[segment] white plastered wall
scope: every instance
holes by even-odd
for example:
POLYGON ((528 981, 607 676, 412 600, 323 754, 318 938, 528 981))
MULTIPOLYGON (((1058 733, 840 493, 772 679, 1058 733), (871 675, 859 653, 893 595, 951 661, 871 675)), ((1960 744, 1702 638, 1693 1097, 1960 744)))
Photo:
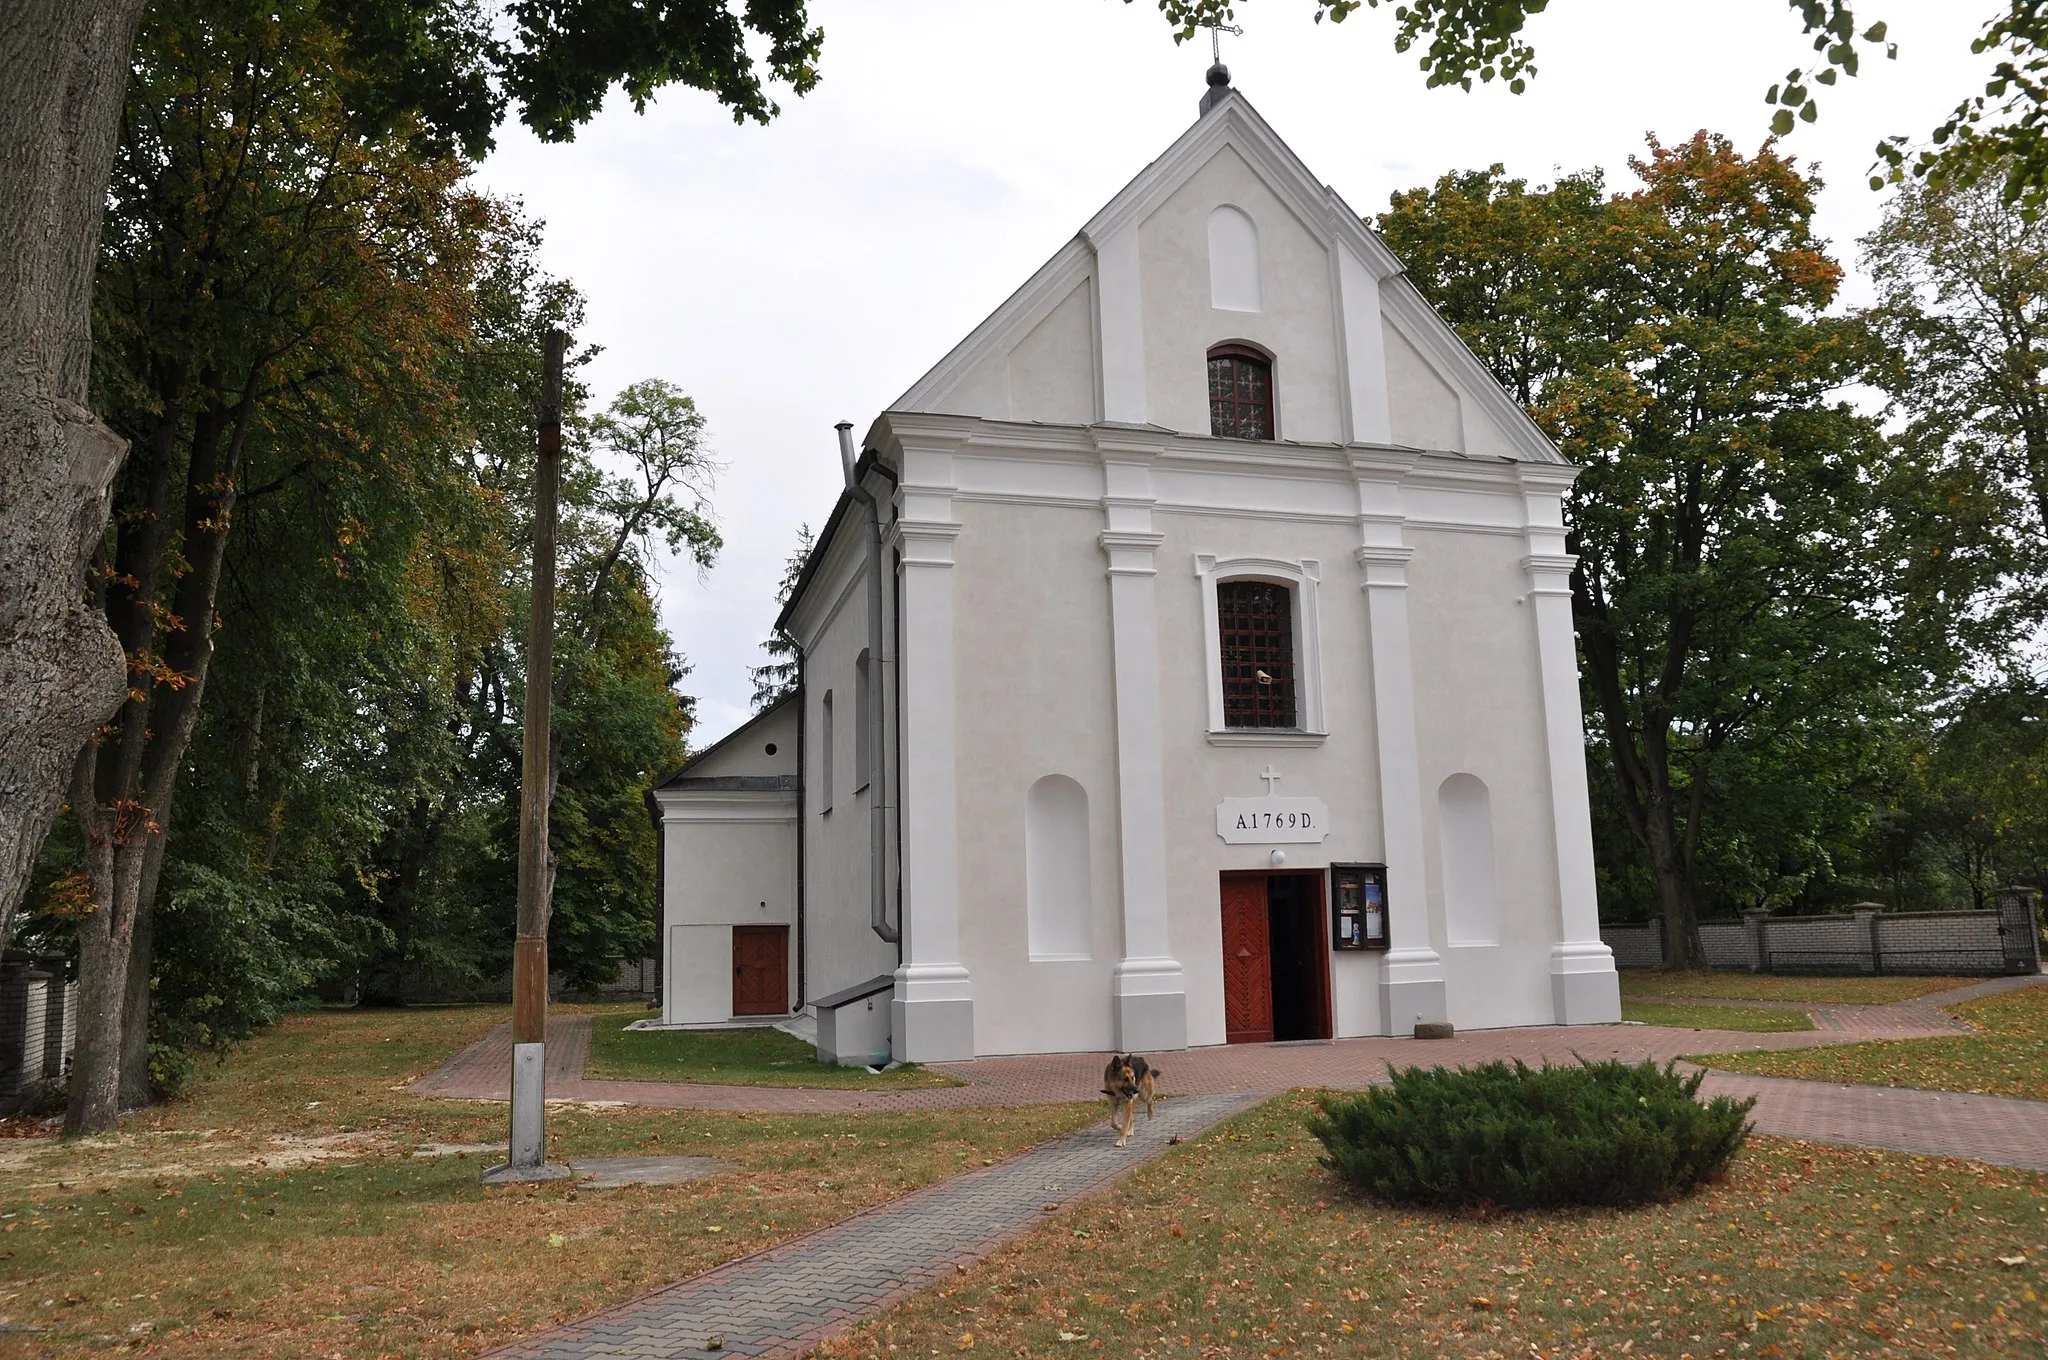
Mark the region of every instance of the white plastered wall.
MULTIPOLYGON (((1320 484, 1288 479, 1235 478, 1227 499, 1249 505, 1295 503, 1285 516, 1177 512, 1162 505, 1156 519, 1167 539, 1160 549, 1159 609, 1166 788, 1169 880, 1174 951, 1187 973, 1189 1042, 1195 1045, 1224 1043, 1219 875, 1226 870, 1268 870, 1272 845, 1226 845, 1215 832, 1214 808, 1226 797, 1257 797, 1268 788, 1259 773, 1269 767, 1282 773, 1278 795, 1320 798, 1329 806, 1332 830, 1325 842, 1284 845, 1285 869, 1320 869, 1336 863, 1382 860, 1374 735, 1363 670, 1368 661, 1363 602, 1351 557, 1357 530, 1344 512, 1348 489, 1333 476, 1320 484), (1207 654, 1201 589, 1192 564, 1196 554, 1317 560, 1322 577, 1318 593, 1327 738, 1313 746, 1211 746, 1207 718, 1207 654), (1309 496, 1323 503, 1313 511, 1297 505, 1309 496)), ((1380 1033, 1377 954, 1349 953, 1330 956, 1336 1033, 1341 1036, 1380 1033)))
POLYGON ((789 986, 795 988, 796 801, 794 791, 713 786, 794 774, 797 754, 796 707, 790 703, 742 729, 687 767, 678 786, 659 787, 654 795, 662 814, 664 960, 663 1021, 670 1024, 718 1023, 732 1018, 732 927, 736 925, 782 925, 791 929, 789 986))
POLYGON ((1383 323, 1383 339, 1386 362, 1392 443, 1427 450, 1462 451, 1465 443, 1460 399, 1455 389, 1430 366, 1399 326, 1389 322, 1383 323))
POLYGON ((1223 146, 1139 226, 1139 247, 1148 420, 1176 431, 1205 434, 1209 431, 1206 355, 1210 347, 1226 341, 1247 341, 1272 353, 1280 438, 1329 443, 1342 439, 1341 378, 1329 250, 1278 197, 1233 147, 1223 146), (1208 221, 1215 207, 1233 205, 1253 220, 1258 234, 1262 308, 1256 312, 1212 308, 1208 221))
MULTIPOLYGON (((1268 867, 1271 846, 1227 846, 1214 834, 1214 806, 1224 797, 1259 795, 1268 764, 1283 774, 1280 793, 1323 798, 1335 824, 1326 843, 1285 846, 1288 869, 1387 859, 1382 815, 1372 647, 1359 547, 1370 544, 1378 598, 1407 601, 1422 844, 1405 846, 1449 996, 1451 1018, 1461 1026, 1548 1023, 1556 1009, 1545 988, 1558 916, 1557 822, 1551 811, 1544 711, 1525 557, 1532 549, 1514 462, 1556 464, 1555 453, 1394 269, 1387 253, 1235 94, 1188 132, 902 400, 879 427, 891 459, 910 435, 943 444, 949 574, 960 962, 971 975, 977 1052, 1102 1048, 1113 1040, 1109 983, 1123 921, 1123 812, 1133 794, 1120 784, 1105 520, 1132 561, 1152 550, 1159 654, 1169 951, 1185 974, 1188 1041, 1223 1041, 1218 873, 1268 867), (1254 746, 1211 742, 1197 554, 1318 562, 1325 739, 1254 746), (1029 961, 1022 810, 1030 784, 1052 772, 1075 778, 1088 793, 1098 949, 1089 960, 1029 961), (1498 947, 1448 949, 1435 834, 1437 787, 1459 770, 1484 780, 1489 791, 1502 920, 1498 947), (1274 354, 1279 444, 1209 440, 1205 351, 1235 339, 1274 354), (1212 308, 1208 220, 1223 204, 1251 217, 1260 242, 1259 311, 1212 308), (1144 466, 1147 493, 1104 500, 1104 440, 1149 441, 1157 430, 1159 451, 1117 454, 1144 466), (1395 514, 1361 512, 1360 457, 1396 469, 1395 514)), ((850 695, 852 658, 865 639, 849 536, 803 601, 814 710, 824 687, 850 695)), ((817 934, 843 929, 849 950, 866 944, 865 835, 840 793, 825 827, 811 802, 817 934)), ((1337 1033, 1386 1033, 1378 954, 1331 955, 1337 1033)), ((836 771, 852 768, 843 698, 836 771)), ((1142 567, 1119 567, 1120 591, 1142 567)))
MULTIPOLYGON (((961 951, 975 986, 976 1052, 1007 1053, 1101 1049, 1111 1044, 1110 978, 1120 956, 1116 763, 1108 588, 1096 537, 1102 525, 1099 504, 1038 505, 992 490, 955 501, 962 528, 954 570, 963 606, 956 615, 961 951), (1025 797, 1033 784, 1048 773, 1072 777, 1089 796, 1091 955, 1085 959, 1033 960, 1029 957, 1025 864, 1025 797)), ((1099 473, 1072 463, 1053 474, 1026 467, 1019 480, 1099 486, 1099 473)), ((960 473, 966 485, 1002 479, 970 466, 960 473)))
MULTIPOLYGON (((974 976, 977 1053, 1098 1050, 1112 1043, 1109 976, 1119 954, 1118 779, 1108 589, 1099 535, 1102 483, 1085 433, 982 424, 957 457, 955 556, 960 926, 962 961, 974 976), (1089 794, 1096 948, 1089 960, 1030 961, 1025 898, 1023 805, 1033 782, 1054 772, 1077 780, 1089 794)), ((1370 649, 1352 465, 1341 448, 1242 447, 1219 461, 1204 440, 1174 440, 1154 469, 1158 620, 1170 949, 1185 971, 1188 1042, 1223 1042, 1218 874, 1270 867, 1270 846, 1228 846, 1214 833, 1214 807, 1224 798, 1260 795, 1266 767, 1281 773, 1280 794, 1322 798, 1332 815, 1326 842, 1283 846, 1288 870, 1385 860, 1370 649), (1327 736, 1250 745, 1213 742, 1208 731, 1208 666, 1197 555, 1315 563, 1327 736)), ((1417 461, 1406 494, 1412 640, 1424 843, 1418 848, 1431 944, 1443 958, 1452 1019, 1463 1028, 1551 1022, 1548 971, 1558 898, 1534 629, 1525 608, 1523 504, 1513 464, 1437 454, 1417 461), (1445 777, 1463 771, 1485 781, 1490 796, 1502 919, 1498 946, 1453 948, 1445 936, 1434 795, 1445 777)), ((1376 953, 1331 954, 1335 1031, 1341 1036, 1386 1033, 1376 953)))
MULTIPOLYGON (((856 694, 856 659, 869 645, 863 511, 855 505, 843 519, 833 541, 819 548, 825 554, 801 608, 790 624, 805 653, 805 731, 804 778, 806 937, 806 1001, 893 970, 897 962, 896 949, 871 929, 871 881, 869 873, 872 786, 856 790, 855 744, 860 727, 856 694), (831 810, 825 811, 822 704, 828 691, 834 696, 831 810)), ((886 760, 889 748, 885 738, 878 750, 886 760)))
POLYGON ((1549 951, 1557 939, 1558 901, 1556 855, 1550 829, 1550 789, 1534 632, 1522 559, 1526 551, 1521 534, 1476 528, 1463 531, 1411 528, 1410 592, 1426 861, 1433 868, 1429 888, 1433 943, 1444 958, 1450 1018, 1461 1030, 1547 1023, 1552 1014, 1549 951), (1462 772, 1484 782, 1490 799, 1499 922, 1498 944, 1453 944, 1445 928, 1438 794, 1445 779, 1462 772))
POLYGON ((1085 425, 1095 419, 1098 406, 1095 379, 1093 327, 1094 308, 1089 280, 1083 278, 1009 353, 1006 360, 1008 373, 1008 417, 1013 420, 1085 425))

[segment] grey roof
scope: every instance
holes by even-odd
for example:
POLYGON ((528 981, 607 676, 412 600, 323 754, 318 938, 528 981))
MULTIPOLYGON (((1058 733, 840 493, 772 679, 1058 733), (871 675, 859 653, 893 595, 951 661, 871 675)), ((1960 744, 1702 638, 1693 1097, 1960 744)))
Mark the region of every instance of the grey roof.
POLYGON ((821 1011, 853 1002, 893 989, 895 979, 893 974, 884 974, 817 999, 812 1004, 821 1011))
POLYGON ((795 791, 799 788, 798 776, 794 774, 756 776, 690 776, 678 774, 661 785, 662 789, 694 791, 795 791))

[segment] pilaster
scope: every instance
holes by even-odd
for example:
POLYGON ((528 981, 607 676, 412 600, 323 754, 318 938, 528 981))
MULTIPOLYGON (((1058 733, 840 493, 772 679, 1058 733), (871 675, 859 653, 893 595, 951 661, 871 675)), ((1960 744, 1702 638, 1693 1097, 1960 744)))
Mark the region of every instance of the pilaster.
POLYGON ((895 532, 902 559, 901 649, 898 680, 905 717, 901 737, 902 900, 901 954, 892 1006, 892 1048, 899 1062, 962 1061, 975 1056, 971 979, 959 956, 954 547, 962 526, 953 518, 953 444, 905 444, 895 532))
POLYGON ((1161 690, 1156 591, 1156 552, 1164 537, 1152 528, 1152 463, 1163 449, 1158 443, 1101 432, 1098 439, 1105 465, 1105 528, 1098 539, 1107 557, 1111 600, 1117 751, 1123 950, 1111 980, 1115 1041, 1120 1051, 1154 1052, 1184 1049, 1187 1043, 1185 976, 1171 949, 1167 898, 1161 690))
POLYGON ((1383 444, 1391 442, 1390 415, 1378 279, 1362 258, 1347 244, 1339 243, 1337 268, 1347 376, 1347 405, 1350 443, 1383 444))
POLYGON ((1100 343, 1102 420, 1140 426, 1148 420, 1138 233, 1136 221, 1121 222, 1100 239, 1090 239, 1096 255, 1097 332, 1100 343))
POLYGON ((1413 463, 1413 455, 1353 454, 1358 489, 1361 545, 1356 551, 1367 609, 1371 683, 1389 905, 1390 948, 1382 959, 1382 1007, 1390 1034, 1410 1034, 1415 1024, 1448 1020, 1442 960, 1433 946, 1429 917, 1423 835, 1423 811, 1406 572, 1414 550, 1404 543, 1401 481, 1413 463))
POLYGON ((1600 938, 1579 679, 1572 618, 1570 576, 1577 560, 1565 550, 1562 498, 1577 470, 1564 466, 1525 464, 1516 469, 1524 496, 1527 555, 1523 560, 1534 626, 1548 758, 1552 833, 1558 874, 1559 916, 1550 967, 1555 1017, 1558 1024, 1614 1023, 1620 1019, 1619 985, 1611 950, 1600 938))

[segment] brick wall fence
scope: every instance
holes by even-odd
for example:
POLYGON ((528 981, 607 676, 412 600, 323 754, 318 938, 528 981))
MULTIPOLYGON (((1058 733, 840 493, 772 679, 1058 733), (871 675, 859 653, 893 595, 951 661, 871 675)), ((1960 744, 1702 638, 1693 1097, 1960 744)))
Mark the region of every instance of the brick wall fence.
MULTIPOLYGON (((613 960, 618 970, 615 981, 600 984, 595 990, 594 999, 608 1001, 631 1000, 652 1000, 658 997, 658 961, 652 957, 644 959, 621 958, 613 960)), ((439 988, 428 982, 414 981, 406 986, 403 993, 408 1004, 430 1004, 452 1002, 510 1002, 512 978, 509 969, 501 975, 466 990, 439 988)), ((550 976, 549 993, 551 1000, 577 1000, 593 994, 566 988, 562 976, 555 974, 550 976)))
MULTIPOLYGON (((1933 913, 1896 913, 1869 906, 1836 915, 1778 916, 1752 912, 1739 919, 1701 922, 1701 941, 1709 968, 1767 972, 1814 973, 1999 975, 2040 971, 2041 937, 2036 897, 2030 889, 2000 892, 1995 910, 1933 913)), ((1665 957, 1662 921, 1602 925, 1601 936, 1614 952, 1619 968, 1661 967, 1665 957)))

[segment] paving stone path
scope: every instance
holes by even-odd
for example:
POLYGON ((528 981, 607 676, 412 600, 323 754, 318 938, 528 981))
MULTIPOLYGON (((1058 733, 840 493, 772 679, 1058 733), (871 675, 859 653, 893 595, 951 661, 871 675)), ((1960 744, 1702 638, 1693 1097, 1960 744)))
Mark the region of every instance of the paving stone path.
POLYGON ((1168 1147, 1257 1102, 1255 1094, 1188 1096, 1161 1104, 1153 1121, 1140 1120, 1128 1147, 1119 1149, 1104 1123, 1045 1144, 990 1168, 976 1170, 859 1214, 843 1222, 557 1329, 518 1341, 489 1354, 505 1360, 596 1360, 607 1358, 715 1360, 716 1356, 801 1356, 840 1328, 955 1273, 1030 1228, 1048 1212, 1112 1183, 1168 1147))
MULTIPOLYGON (((1801 1049, 1863 1041, 1949 1036, 1970 1031, 1939 1007, 2048 981, 2047 975, 2000 978, 1890 1005, 1809 1006, 1821 1027, 1807 1032, 1761 1034, 1634 1025, 1475 1031, 1442 1041, 1378 1038, 1204 1048, 1160 1056, 1165 1088, 1177 1094, 1272 1094, 1295 1087, 1357 1088, 1387 1079, 1388 1064, 1463 1065, 1500 1059, 1565 1062, 1578 1058, 1668 1061, 1688 1053, 1801 1049)), ((1977 1159, 2033 1169, 2048 1169, 2048 1103, 1746 1076, 1716 1072, 1708 1078, 1711 1091, 1758 1097, 1752 1120, 1759 1131, 1782 1136, 1977 1159)), ((581 1075, 589 1053, 589 1017, 562 1017, 550 1021, 547 1082, 550 1099, 692 1109, 794 1114, 980 1107, 1093 1099, 1099 1084, 1103 1054, 1063 1054, 983 1059, 944 1066, 963 1086, 890 1091, 819 1090, 599 1080, 581 1075)), ((419 1095, 504 1101, 510 1065, 509 1035, 502 1028, 408 1088, 419 1095)))
MULTIPOLYGON (((1163 1056, 1167 1089, 1177 1094, 1119 1150, 1102 1124, 872 1209, 830 1227, 491 1353, 503 1360, 570 1360, 802 1356, 839 1329, 955 1272, 1030 1229, 1048 1210, 1108 1186, 1168 1147, 1282 1090, 1306 1086, 1354 1088, 1385 1080, 1388 1063, 1460 1065, 1502 1058, 1567 1061, 1575 1057, 1667 1060, 1687 1052, 1782 1049, 1968 1032, 1938 1007, 2048 981, 2036 976, 1998 979, 1892 1005, 1813 1007, 1820 1029, 1800 1034, 1754 1034, 1632 1025, 1483 1031, 1444 1041, 1369 1039, 1202 1049, 1163 1056)), ((1760 1133, 2048 1169, 2048 1102, 1758 1077, 1715 1071, 1704 1080, 1704 1094, 1757 1097, 1752 1122, 1760 1133)), ((581 1075, 589 1054, 589 1017, 565 1017, 549 1022, 548 1083, 552 1100, 785 1113, 952 1108, 1087 1100, 1099 1083, 1101 1054, 986 1059, 945 1066, 962 1087, 886 1092, 827 1091, 591 1080, 581 1075)), ((502 1028, 409 1088, 421 1096, 505 1100, 510 1041, 502 1028)))

